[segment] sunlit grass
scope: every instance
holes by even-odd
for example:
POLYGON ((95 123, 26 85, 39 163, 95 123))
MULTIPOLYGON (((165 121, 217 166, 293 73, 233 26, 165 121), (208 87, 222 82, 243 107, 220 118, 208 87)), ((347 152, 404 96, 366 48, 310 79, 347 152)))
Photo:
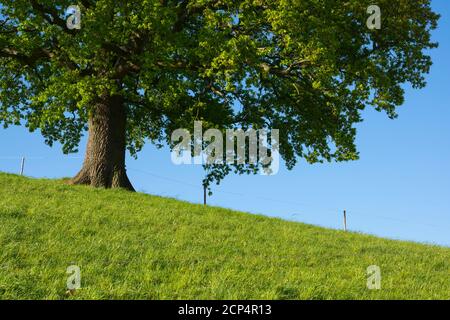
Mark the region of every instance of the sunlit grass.
POLYGON ((117 190, 100 190, 87 187, 68 186, 63 181, 37 180, 0 173, 0 299, 450 299, 450 249, 405 242, 380 239, 375 237, 332 230, 212 207, 191 204, 170 199, 117 190), (67 269, 71 264, 81 267, 82 288, 69 297, 66 293, 67 269), (382 273, 381 290, 368 290, 366 270, 369 265, 379 265, 382 273))

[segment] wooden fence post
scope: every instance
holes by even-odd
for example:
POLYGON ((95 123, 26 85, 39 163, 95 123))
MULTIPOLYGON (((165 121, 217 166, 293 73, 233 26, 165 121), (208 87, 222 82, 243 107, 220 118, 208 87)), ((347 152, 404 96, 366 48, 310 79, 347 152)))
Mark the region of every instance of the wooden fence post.
POLYGON ((347 223, 346 214, 346 210, 344 210, 343 222, 344 224, 344 231, 347 231, 347 223))
POLYGON ((26 157, 22 157, 21 161, 21 165, 20 174, 22 176, 24 172, 25 158, 26 157))
POLYGON ((203 201, 205 206, 206 206, 207 200, 207 190, 206 186, 203 186, 204 196, 204 201, 203 201))

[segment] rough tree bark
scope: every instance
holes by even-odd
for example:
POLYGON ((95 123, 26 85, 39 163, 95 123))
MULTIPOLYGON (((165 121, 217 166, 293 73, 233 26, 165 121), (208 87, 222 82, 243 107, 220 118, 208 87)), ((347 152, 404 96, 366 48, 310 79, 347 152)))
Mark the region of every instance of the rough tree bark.
POLYGON ((85 157, 82 169, 70 182, 72 184, 79 184, 90 185, 95 187, 112 188, 123 188, 131 191, 135 191, 127 176, 125 165, 126 143, 126 112, 122 96, 113 96, 111 97, 102 97, 95 106, 91 114, 88 125, 89 126, 88 139, 85 157))

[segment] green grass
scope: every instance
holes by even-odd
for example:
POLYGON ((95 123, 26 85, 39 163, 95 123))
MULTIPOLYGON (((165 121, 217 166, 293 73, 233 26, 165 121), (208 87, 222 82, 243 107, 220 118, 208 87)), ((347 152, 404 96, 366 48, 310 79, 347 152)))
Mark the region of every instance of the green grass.
POLYGON ((389 240, 353 233, 348 233, 218 208, 191 204, 171 199, 117 190, 100 190, 87 187, 69 186, 60 181, 31 179, 0 173, 0 299, 450 299, 450 249, 441 247, 389 240), (70 264, 81 267, 82 287, 71 296, 66 295, 67 268, 70 264), (379 265, 382 273, 382 290, 368 290, 366 270, 369 265, 379 265))

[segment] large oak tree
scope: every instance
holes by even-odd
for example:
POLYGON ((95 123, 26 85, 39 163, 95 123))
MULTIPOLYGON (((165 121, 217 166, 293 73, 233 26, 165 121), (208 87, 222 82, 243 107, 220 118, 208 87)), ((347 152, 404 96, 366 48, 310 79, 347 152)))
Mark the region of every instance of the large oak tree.
MULTIPOLYGON (((72 183, 133 189, 125 170, 126 148, 134 155, 149 141, 158 145, 170 144, 171 132, 178 128, 192 128, 195 120, 201 120, 207 128, 276 128, 280 130, 280 152, 289 169, 302 157, 309 162, 354 160, 359 156, 355 146, 355 124, 361 121, 361 111, 369 105, 395 118, 395 108, 403 103, 404 96, 403 83, 419 89, 425 85, 424 74, 429 72, 431 61, 426 51, 437 46, 430 40, 430 31, 436 27, 438 17, 431 9, 429 0, 344 0, 190 0, 0 0, 0 123, 6 125, 26 125, 31 131, 39 129, 50 145, 56 141, 61 142, 65 153, 75 152, 84 132, 89 134, 84 165, 72 183), (381 29, 370 30, 366 24, 369 15, 366 8, 374 2, 382 9, 381 29), (81 15, 81 29, 69 29, 66 24, 67 7, 79 4, 81 15)), ((216 165, 210 167, 208 180, 219 180, 233 169, 239 172, 256 172, 251 166, 216 165)))

